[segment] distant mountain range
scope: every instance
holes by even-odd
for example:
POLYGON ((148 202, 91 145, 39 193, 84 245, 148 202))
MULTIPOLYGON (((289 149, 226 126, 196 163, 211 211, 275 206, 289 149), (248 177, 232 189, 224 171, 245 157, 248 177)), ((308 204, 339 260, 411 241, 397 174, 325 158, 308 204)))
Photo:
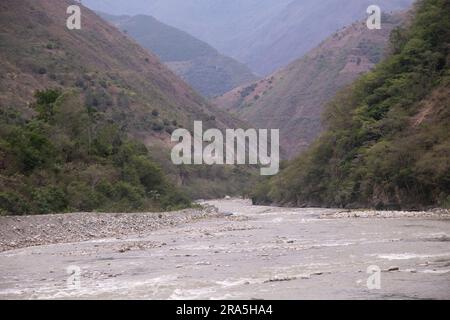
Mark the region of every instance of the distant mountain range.
POLYGON ((335 31, 365 17, 367 6, 374 4, 379 5, 384 13, 408 8, 414 0, 379 0, 375 3, 371 0, 211 0, 131 0, 125 1, 103 0, 86 0, 82 2, 94 9, 113 14, 149 14, 163 22, 183 30, 208 43, 221 52, 246 64, 255 72, 261 75, 266 75, 302 56, 317 45, 335 31))
POLYGON ((266 78, 244 86, 239 87, 215 99, 215 104, 260 128, 280 128, 280 135, 281 145, 286 154, 290 158, 305 150, 317 137, 322 129, 321 116, 326 104, 339 90, 353 81, 362 74, 372 69, 381 58, 389 39, 390 32, 404 20, 405 14, 383 15, 383 28, 379 30, 369 30, 364 22, 355 23, 348 27, 335 33, 305 56, 266 78))
POLYGON ((160 22, 153 17, 144 15, 130 16, 116 16, 103 13, 98 13, 101 17, 117 26, 121 30, 137 41, 141 45, 157 55, 170 69, 180 76, 201 94, 208 98, 220 95, 240 85, 254 81, 256 77, 248 67, 231 58, 222 55, 215 49, 203 41, 199 40, 185 32, 160 22))

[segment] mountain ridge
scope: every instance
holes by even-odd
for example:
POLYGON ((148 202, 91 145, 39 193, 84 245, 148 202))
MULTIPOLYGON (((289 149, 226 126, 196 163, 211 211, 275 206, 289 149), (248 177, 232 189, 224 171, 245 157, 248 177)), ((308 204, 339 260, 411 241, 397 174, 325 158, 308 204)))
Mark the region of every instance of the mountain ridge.
POLYGON ((186 32, 164 24, 151 16, 144 15, 130 16, 126 15, 118 16, 97 12, 103 18, 112 23, 144 47, 157 55, 168 67, 192 86, 197 91, 208 98, 220 95, 240 85, 256 80, 256 76, 244 65, 229 57, 222 55, 215 49, 206 43, 190 35, 186 32))
MULTIPOLYGON (((369 0, 326 0, 322 1, 312 0, 192 0, 130 0, 125 3, 109 0, 84 0, 86 4, 97 10, 119 14, 134 14, 145 13, 153 16, 163 22, 181 29, 210 44, 222 53, 248 65, 258 75, 265 76, 290 63, 318 45, 324 39, 335 31, 367 16, 366 11, 369 5, 375 4, 369 0)), ((376 2, 384 13, 406 9, 412 4, 413 0, 380 0, 376 2)))
POLYGON ((405 12, 393 15, 383 15, 384 22, 382 30, 370 30, 366 27, 365 22, 357 22, 348 27, 336 32, 304 56, 271 75, 254 83, 236 88, 230 92, 216 98, 212 101, 218 106, 261 128, 279 128, 281 145, 290 159, 305 150, 317 137, 322 130, 321 115, 326 103, 342 88, 349 84, 360 75, 372 69, 381 58, 388 41, 391 30, 406 18, 405 12))

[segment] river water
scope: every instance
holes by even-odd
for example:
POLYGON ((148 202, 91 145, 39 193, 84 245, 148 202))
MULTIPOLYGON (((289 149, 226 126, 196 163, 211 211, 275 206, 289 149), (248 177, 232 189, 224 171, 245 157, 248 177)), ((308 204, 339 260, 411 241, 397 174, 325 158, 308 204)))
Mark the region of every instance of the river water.
POLYGON ((243 200, 220 200, 209 202, 225 212, 232 212, 233 216, 226 218, 215 218, 151 232, 145 235, 34 247, 0 253, 0 299, 450 299, 450 220, 426 218, 326 218, 326 214, 337 211, 329 209, 294 209, 254 206, 243 200))

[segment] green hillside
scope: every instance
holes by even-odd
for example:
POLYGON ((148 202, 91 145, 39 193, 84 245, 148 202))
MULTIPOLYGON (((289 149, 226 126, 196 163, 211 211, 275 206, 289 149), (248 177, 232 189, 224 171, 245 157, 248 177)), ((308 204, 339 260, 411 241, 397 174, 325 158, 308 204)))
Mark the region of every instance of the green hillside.
POLYGON ((107 120, 104 113, 99 112, 93 108, 86 108, 80 93, 75 91, 62 93, 56 89, 36 92, 36 102, 32 105, 38 114, 30 120, 23 119, 18 112, 11 109, 1 109, 0 114, 0 213, 19 214, 63 212, 70 211, 119 211, 124 212, 142 210, 164 210, 188 206, 191 201, 168 182, 159 166, 151 159, 145 146, 135 140, 128 138, 125 131, 116 124, 107 120))
POLYGON ((414 209, 441 206, 450 207, 450 12, 450 0, 421 0, 416 3, 414 20, 409 27, 396 29, 391 36, 391 55, 368 74, 362 77, 348 88, 339 93, 329 105, 324 115, 327 130, 306 153, 294 161, 278 176, 266 184, 262 184, 254 195, 254 201, 258 203, 276 203, 284 205, 350 207, 402 208, 414 209))

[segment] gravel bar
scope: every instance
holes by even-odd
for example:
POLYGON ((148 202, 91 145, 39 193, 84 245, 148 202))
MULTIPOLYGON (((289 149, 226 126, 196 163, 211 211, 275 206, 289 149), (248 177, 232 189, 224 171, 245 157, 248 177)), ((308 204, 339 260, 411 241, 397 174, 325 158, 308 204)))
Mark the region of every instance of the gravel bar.
POLYGON ((150 231, 212 217, 222 216, 214 206, 203 206, 203 208, 195 209, 187 209, 179 211, 155 213, 74 213, 43 215, 15 216, 0 216, 0 252, 27 247, 60 243, 67 243, 114 237, 118 238, 129 235, 140 235, 150 231))

